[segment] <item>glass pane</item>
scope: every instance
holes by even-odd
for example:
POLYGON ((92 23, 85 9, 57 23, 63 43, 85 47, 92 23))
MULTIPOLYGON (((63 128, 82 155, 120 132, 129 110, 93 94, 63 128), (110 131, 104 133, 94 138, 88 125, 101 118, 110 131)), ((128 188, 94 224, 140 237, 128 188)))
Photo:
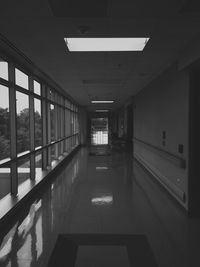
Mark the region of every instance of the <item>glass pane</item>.
POLYGON ((68 108, 70 108, 70 103, 66 98, 65 100, 65 106, 68 108))
POLYGON ((69 147, 70 151, 72 151, 72 145, 73 141, 72 143, 73 137, 70 137, 69 139, 69 143, 70 149, 69 147))
POLYGON ((71 135, 73 135, 73 112, 71 112, 71 117, 70 115, 71 119, 70 117, 71 121, 71 135))
POLYGON ((60 95, 59 100, 59 104, 64 105, 64 100, 63 96, 60 95))
POLYGON ((10 133, 9 135, 10 130, 9 111, 9 90, 7 87, 0 85, 0 160, 7 158, 10 156, 10 133))
POLYGON ((65 130, 64 135, 66 138, 67 136, 68 127, 67 122, 67 114, 68 110, 66 109, 63 111, 65 112, 64 123, 64 129, 65 127, 64 132, 65 130))
POLYGON ((58 144, 54 144, 56 145, 52 145, 51 148, 51 163, 53 163, 56 159, 57 161, 56 152, 56 151, 58 144))
POLYGON ((3 167, 1 168, 0 169, 0 199, 2 198, 9 193, 10 193, 10 174, 11 172, 10 167, 3 167))
POLYGON ((55 105, 51 104, 50 107, 50 112, 51 126, 51 141, 55 141, 55 118, 56 120, 55 115, 56 117, 55 110, 55 105))
POLYGON ((108 118, 92 118, 91 123, 91 144, 94 145, 107 145, 108 143, 108 118))
POLYGON ((17 153, 20 153, 29 150, 29 144, 30 140, 29 133, 29 99, 28 95, 24 94, 20 92, 16 92, 16 97, 17 121, 17 153))
POLYGON ((34 99, 34 113, 35 129, 35 147, 41 146, 42 144, 42 126, 41 109, 41 100, 37 99, 34 99))
POLYGON ((57 127, 58 139, 62 138, 61 137, 61 110, 60 106, 57 106, 57 114, 58 118, 57 123, 57 127))
POLYGON ((71 150, 71 138, 68 138, 66 143, 67 149, 66 147, 68 154, 71 150))
POLYGON ((17 85, 23 87, 23 88, 28 89, 28 76, 24 73, 16 68, 15 69, 15 80, 17 85))
POLYGON ((62 141, 61 144, 61 154, 63 154, 65 150, 65 141, 62 141))
POLYGON ((66 136, 70 136, 71 134, 71 129, 70 116, 70 112, 68 109, 66 112, 65 125, 66 123, 66 136))
POLYGON ((39 152, 37 154, 36 152, 35 159, 35 177, 36 179, 40 179, 42 176, 42 154, 43 153, 39 152))
POLYGON ((57 101, 56 101, 59 105, 61 102, 61 98, 59 94, 57 94, 57 101))
POLYGON ((73 134, 75 134, 75 113, 73 113, 73 134))
POLYGON ((1 58, 0 59, 0 78, 2 78, 6 80, 8 80, 8 63, 1 58))
POLYGON ((80 144, 79 143, 79 137, 80 136, 76 135, 76 145, 80 144))
POLYGON ((63 138, 64 136, 64 110, 65 109, 61 108, 61 112, 60 116, 61 114, 60 121, 61 133, 60 137, 63 138))
POLYGON ((49 91, 48 98, 53 101, 54 101, 55 97, 55 94, 53 90, 51 89, 49 89, 49 91))
POLYGON ((38 82, 34 80, 34 93, 39 94, 37 95, 41 95, 41 86, 39 82, 38 84, 38 82))
POLYGON ((24 182, 26 180, 30 178, 30 160, 28 157, 27 159, 23 159, 18 161, 17 166, 18 166, 17 170, 18 174, 18 184, 20 184, 24 182))
POLYGON ((57 144, 58 148, 58 157, 62 154, 61 147, 61 142, 60 142, 57 144))
POLYGON ((76 112, 75 117, 75 133, 78 133, 79 132, 78 123, 78 114, 76 112))

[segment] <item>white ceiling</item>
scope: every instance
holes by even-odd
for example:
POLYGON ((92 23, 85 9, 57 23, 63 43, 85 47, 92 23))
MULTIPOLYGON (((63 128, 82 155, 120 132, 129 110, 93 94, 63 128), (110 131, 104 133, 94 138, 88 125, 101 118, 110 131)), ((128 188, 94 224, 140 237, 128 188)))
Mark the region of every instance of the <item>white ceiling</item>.
POLYGON ((184 0, 127 0, 119 1, 109 0, 109 18, 59 18, 54 16, 47 0, 34 0, 30 1, 24 0, 18 1, 8 0, 1 3, 0 14, 0 32, 6 37, 45 72, 50 76, 79 103, 84 106, 87 106, 90 110, 97 107, 90 104, 90 98, 101 99, 113 99, 117 102, 112 106, 115 108, 123 104, 129 97, 134 95, 139 91, 161 72, 178 59, 185 46, 190 42, 192 38, 200 33, 200 18, 199 13, 194 14, 180 13, 180 8, 184 0), (79 29, 81 25, 88 26, 89 30, 84 36, 97 37, 121 36, 128 37, 149 37, 151 38, 144 51, 140 52, 75 53, 71 53, 67 51, 64 41, 64 37, 73 36, 81 36, 79 29), (87 80, 90 82, 83 82, 87 80))

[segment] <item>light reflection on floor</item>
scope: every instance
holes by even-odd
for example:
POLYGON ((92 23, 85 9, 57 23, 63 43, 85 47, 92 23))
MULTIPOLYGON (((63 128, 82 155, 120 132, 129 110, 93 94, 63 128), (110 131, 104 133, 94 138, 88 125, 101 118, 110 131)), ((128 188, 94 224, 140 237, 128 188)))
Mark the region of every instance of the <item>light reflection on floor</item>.
POLYGON ((112 205, 113 201, 113 197, 114 196, 110 195, 105 196, 107 195, 103 195, 101 196, 93 197, 91 200, 92 204, 95 205, 100 205, 98 206, 107 205, 112 205))
POLYGON ((3 239, 0 248, 0 266, 21 266, 25 260, 26 262, 26 266, 31 266, 31 263, 40 262, 40 257, 43 251, 43 245, 42 222, 42 213, 41 209, 43 201, 39 200, 34 202, 26 212, 22 218, 17 222, 3 239))
POLYGON ((22 267, 25 266, 46 266, 47 263, 55 244, 58 234, 63 233, 92 233, 125 234, 141 234, 146 235, 150 244, 159 267, 167 267, 187 267, 200 266, 199 252, 200 242, 200 221, 196 219, 189 219, 179 206, 153 182, 151 178, 138 164, 134 162, 131 156, 123 152, 116 152, 106 156, 89 156, 87 148, 83 148, 77 154, 62 171, 57 177, 35 201, 29 206, 25 207, 13 223, 12 227, 1 237, 0 254, 0 266, 22 267), (194 259, 195 265, 191 264, 194 259))

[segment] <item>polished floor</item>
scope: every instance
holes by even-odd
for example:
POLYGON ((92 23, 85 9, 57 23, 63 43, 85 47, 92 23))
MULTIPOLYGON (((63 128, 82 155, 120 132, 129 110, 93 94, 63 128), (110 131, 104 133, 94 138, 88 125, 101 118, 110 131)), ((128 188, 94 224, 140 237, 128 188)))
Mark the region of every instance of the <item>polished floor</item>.
MULTIPOLYGON (((34 202, 21 212, 7 233, 2 237, 0 249, 0 266, 22 267, 27 266, 46 266, 54 248, 59 234, 114 234, 133 235, 138 234, 146 236, 158 266, 163 267, 187 267, 200 266, 200 220, 188 218, 185 213, 173 199, 160 187, 152 179, 132 158, 130 154, 118 150, 108 155, 93 156, 89 154, 87 148, 81 148, 68 165, 60 170, 59 174, 39 196, 34 202)), ((124 263, 120 266, 126 266, 125 249, 113 248, 112 253, 120 259, 124 258, 124 263)), ((84 248, 81 248, 79 257, 84 254, 84 248)), ((82 262, 80 257, 77 261, 82 262)), ((76 267, 81 266, 77 263, 76 267)))

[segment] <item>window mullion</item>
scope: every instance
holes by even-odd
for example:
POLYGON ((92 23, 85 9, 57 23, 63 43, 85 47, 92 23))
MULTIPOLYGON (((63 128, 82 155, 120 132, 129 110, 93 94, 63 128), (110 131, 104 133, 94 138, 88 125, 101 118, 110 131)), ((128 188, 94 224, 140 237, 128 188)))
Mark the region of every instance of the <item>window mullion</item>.
MULTIPOLYGON (((32 94, 30 94, 29 97, 29 118, 30 132, 29 130, 30 136, 30 151, 34 151, 35 147, 35 131, 34 114, 34 98, 32 94)), ((31 180, 34 180, 35 178, 35 154, 31 154, 30 161, 30 176, 31 180)), ((33 92, 33 78, 29 76, 29 91, 32 92, 33 92)))
MULTIPOLYGON (((16 91, 14 86, 15 82, 15 69, 13 64, 9 63, 8 67, 9 75, 9 80, 10 84, 9 91, 9 101, 10 121, 10 144, 11 152, 10 150, 11 159, 16 159, 17 155, 17 137, 16 120, 17 116, 16 115, 16 91)), ((11 164, 11 194, 15 196, 18 194, 18 180, 17 165, 16 161, 12 161, 11 164)))

